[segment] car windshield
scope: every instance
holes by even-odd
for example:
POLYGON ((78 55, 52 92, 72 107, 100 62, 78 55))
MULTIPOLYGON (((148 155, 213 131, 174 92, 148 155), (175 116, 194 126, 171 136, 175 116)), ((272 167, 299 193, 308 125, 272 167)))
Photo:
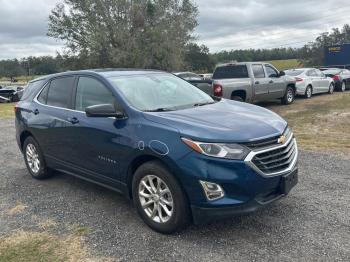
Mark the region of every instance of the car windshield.
POLYGON ((285 71, 286 75, 292 76, 296 76, 300 75, 305 71, 303 70, 287 70, 285 71))
POLYGON ((112 84, 119 90, 120 90, 130 104, 134 107, 142 111, 169 111, 210 104, 215 102, 211 97, 194 86, 183 80, 173 75, 164 73, 162 74, 158 74, 138 75, 114 77, 109 78, 112 84))

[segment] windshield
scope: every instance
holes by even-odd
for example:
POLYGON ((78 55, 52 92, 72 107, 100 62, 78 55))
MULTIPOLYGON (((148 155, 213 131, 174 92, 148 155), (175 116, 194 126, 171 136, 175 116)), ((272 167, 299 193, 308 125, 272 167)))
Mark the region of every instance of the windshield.
POLYGON ((109 79, 119 91, 120 90, 130 104, 134 107, 142 111, 168 111, 180 109, 212 103, 215 101, 208 95, 189 83, 171 74, 149 74, 147 75, 139 75, 129 76, 113 77, 109 79))
POLYGON ((305 71, 303 70, 289 70, 285 71, 285 74, 291 76, 297 76, 303 73, 305 71))

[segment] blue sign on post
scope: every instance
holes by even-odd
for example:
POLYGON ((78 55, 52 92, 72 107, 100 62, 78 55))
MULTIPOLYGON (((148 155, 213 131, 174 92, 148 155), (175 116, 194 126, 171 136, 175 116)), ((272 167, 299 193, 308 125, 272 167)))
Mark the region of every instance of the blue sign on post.
POLYGON ((325 65, 328 66, 343 66, 350 65, 350 42, 346 44, 329 46, 325 48, 325 65))

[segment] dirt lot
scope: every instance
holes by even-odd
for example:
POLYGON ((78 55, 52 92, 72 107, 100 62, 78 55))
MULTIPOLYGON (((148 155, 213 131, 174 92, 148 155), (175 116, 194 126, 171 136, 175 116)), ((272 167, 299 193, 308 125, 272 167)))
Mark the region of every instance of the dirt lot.
MULTIPOLYGON (((264 104, 287 118, 296 132, 299 142, 303 148, 314 151, 301 150, 299 163, 300 173, 300 182, 289 196, 263 210, 249 215, 241 216, 203 226, 192 226, 184 232, 169 237, 154 232, 145 226, 132 207, 122 196, 103 188, 60 173, 50 180, 38 181, 31 179, 26 170, 20 153, 15 142, 13 120, 9 119, 0 119, 0 262, 7 261, 101 261, 350 261, 350 178, 349 131, 349 101, 350 93, 342 94, 338 93, 332 96, 319 96, 307 101, 300 99, 293 105, 287 107, 272 103, 264 104), (316 141, 322 137, 322 144, 316 141)), ((0 104, 0 118, 2 113, 0 104)))

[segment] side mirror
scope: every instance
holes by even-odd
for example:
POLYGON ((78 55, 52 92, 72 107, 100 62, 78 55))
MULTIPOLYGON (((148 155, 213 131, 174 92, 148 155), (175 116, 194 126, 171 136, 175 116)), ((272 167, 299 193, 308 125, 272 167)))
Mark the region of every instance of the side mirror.
POLYGON ((111 104, 101 104, 99 105, 95 105, 85 108, 85 110, 87 117, 110 117, 121 118, 125 118, 125 113, 121 110, 116 110, 116 108, 111 104))
POLYGON ((284 71, 280 71, 279 73, 279 77, 284 76, 286 75, 284 71))

